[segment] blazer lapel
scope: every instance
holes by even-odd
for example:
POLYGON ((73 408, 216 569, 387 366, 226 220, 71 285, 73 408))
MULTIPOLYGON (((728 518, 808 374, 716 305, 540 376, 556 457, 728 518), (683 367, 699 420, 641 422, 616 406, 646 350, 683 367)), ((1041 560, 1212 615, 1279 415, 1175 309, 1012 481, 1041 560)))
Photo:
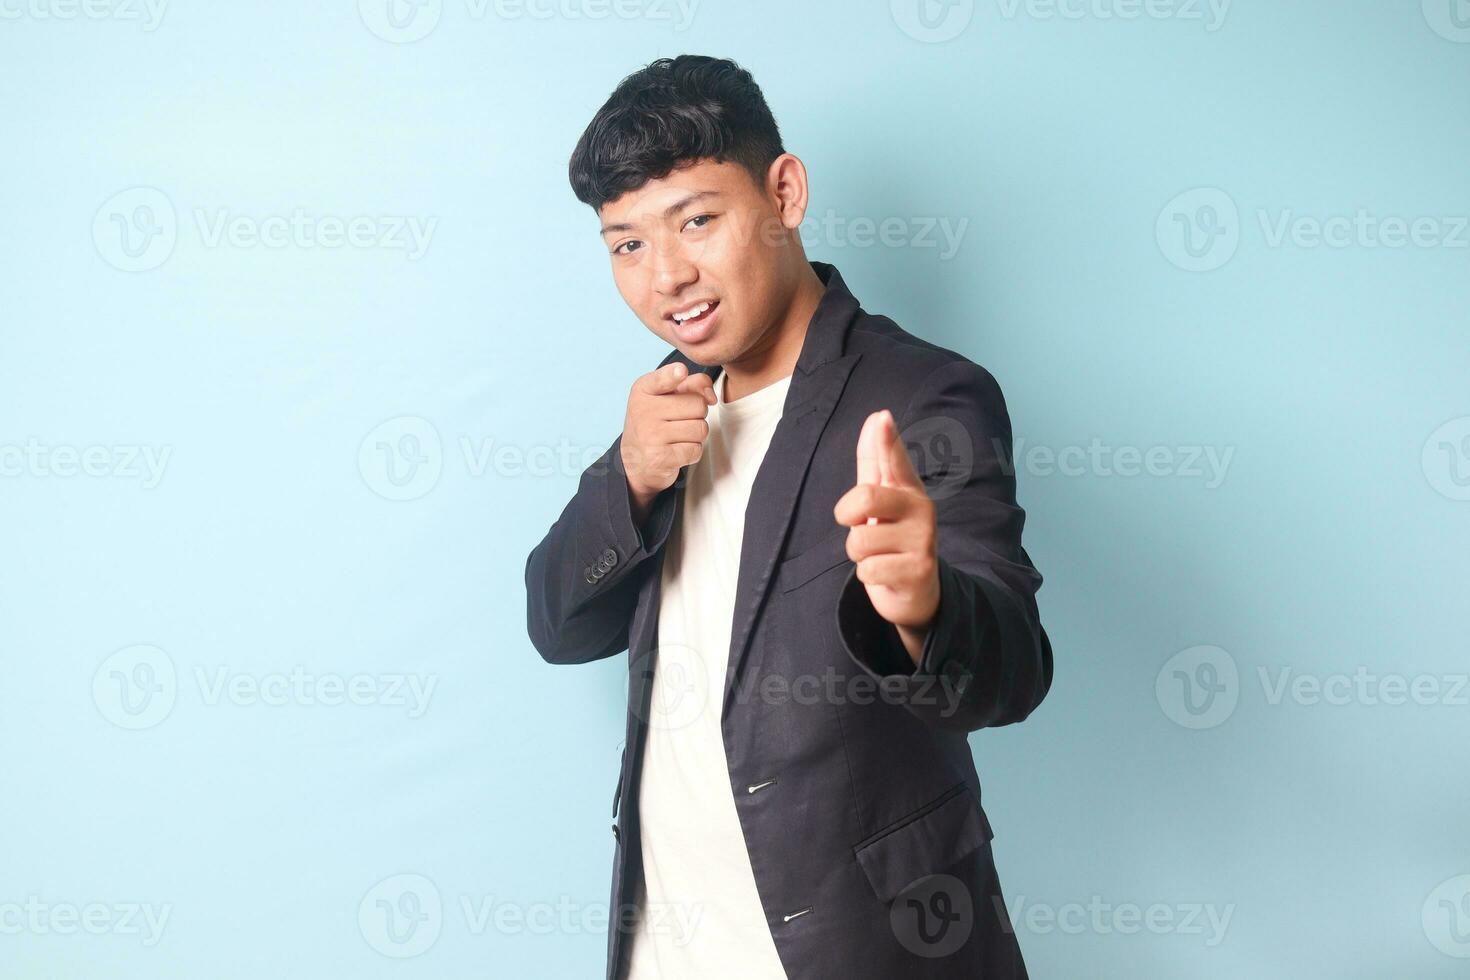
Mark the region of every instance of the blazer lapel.
MULTIPOLYGON (((783 412, 753 484, 745 516, 735 604, 721 712, 723 718, 748 651, 750 638, 788 532, 814 450, 833 412, 852 369, 860 355, 844 355, 848 333, 861 308, 833 264, 811 260, 811 264, 826 288, 808 327, 783 407, 783 412)), ((721 367, 698 365, 675 350, 673 357, 718 381, 721 367)), ((677 505, 681 510, 687 466, 676 481, 677 505)), ((656 602, 660 594, 656 588, 652 596, 656 602)))

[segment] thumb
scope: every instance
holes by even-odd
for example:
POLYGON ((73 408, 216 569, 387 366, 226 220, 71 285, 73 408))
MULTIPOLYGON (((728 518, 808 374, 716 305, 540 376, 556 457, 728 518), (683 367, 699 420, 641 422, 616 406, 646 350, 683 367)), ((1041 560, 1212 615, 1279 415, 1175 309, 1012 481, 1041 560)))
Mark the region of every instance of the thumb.
POLYGON ((639 378, 638 385, 645 394, 659 395, 673 392, 688 375, 688 368, 682 361, 675 361, 639 378))

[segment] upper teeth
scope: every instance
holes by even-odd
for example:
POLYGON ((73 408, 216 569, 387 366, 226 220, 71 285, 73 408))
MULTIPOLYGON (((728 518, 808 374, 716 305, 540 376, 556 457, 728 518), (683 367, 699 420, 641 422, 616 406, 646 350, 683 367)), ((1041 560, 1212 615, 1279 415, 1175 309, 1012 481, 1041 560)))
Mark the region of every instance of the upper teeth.
POLYGON ((698 305, 685 312, 673 314, 673 318, 677 321, 683 321, 697 316, 709 309, 711 304, 707 302, 698 305))

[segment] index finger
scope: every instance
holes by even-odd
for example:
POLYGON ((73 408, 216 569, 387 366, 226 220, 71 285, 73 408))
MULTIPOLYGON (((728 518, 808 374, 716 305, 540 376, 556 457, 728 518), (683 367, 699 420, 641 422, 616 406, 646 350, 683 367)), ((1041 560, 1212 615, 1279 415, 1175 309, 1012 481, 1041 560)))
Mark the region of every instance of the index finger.
POLYGON ((708 374, 701 372, 694 372, 678 384, 675 390, 678 393, 697 393, 703 396, 707 404, 711 405, 715 404, 716 399, 715 395, 714 382, 708 374))
POLYGON ((884 420, 883 412, 874 412, 866 418, 859 435, 856 450, 856 484, 881 484, 880 460, 884 451, 880 443, 881 431, 884 420))

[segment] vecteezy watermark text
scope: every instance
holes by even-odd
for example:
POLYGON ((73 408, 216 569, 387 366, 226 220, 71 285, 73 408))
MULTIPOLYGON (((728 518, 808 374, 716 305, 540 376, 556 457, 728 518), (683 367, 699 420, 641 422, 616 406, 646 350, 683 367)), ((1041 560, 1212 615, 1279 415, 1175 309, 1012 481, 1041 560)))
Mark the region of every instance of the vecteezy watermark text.
MULTIPOLYGON (((1039 22, 1065 21, 1134 22, 1145 20, 1202 24, 1206 33, 1214 33, 1224 25, 1233 0, 993 0, 996 11, 1003 21, 1027 20, 1039 22)), ((890 0, 890 11, 893 21, 903 33, 921 42, 940 43, 951 40, 964 33, 975 17, 978 0, 890 0)))
POLYGON ((1132 902, 1108 902, 1098 895, 1092 895, 1086 903, 1070 902, 1055 904, 1028 901, 1025 896, 1017 896, 1003 907, 999 896, 992 898, 1013 931, 1024 929, 1032 934, 1043 935, 1059 932, 1066 935, 1132 935, 1136 934, 1204 936, 1203 945, 1210 948, 1218 946, 1224 939, 1236 907, 1234 903, 1219 906, 1213 903, 1173 903, 1155 902, 1144 905, 1132 902))
MULTIPOLYGON (((1292 208, 1258 208, 1253 211, 1261 245, 1266 248, 1396 250, 1408 248, 1457 250, 1470 248, 1470 216, 1453 214, 1388 215, 1362 206, 1349 211, 1323 214, 1303 214, 1292 208)), ((1245 228, 1240 208, 1230 194, 1216 187, 1199 187, 1178 194, 1166 204, 1155 220, 1155 235, 1159 249, 1169 262, 1189 272, 1207 272, 1223 267, 1235 256, 1243 241, 1245 228)))
MULTIPOLYGON (((1047 477, 1057 474, 1068 477, 1096 476, 1130 478, 1144 476, 1158 478, 1202 479, 1206 489, 1215 489, 1223 484, 1235 452, 1235 446, 1190 445, 1112 446, 1094 436, 1086 446, 1076 445, 1056 447, 1040 445, 1027 446, 1023 437, 1014 440, 1013 457, 1030 476, 1047 477)), ((996 454, 1002 461, 1006 460, 1002 443, 996 442, 996 454)), ((1014 475, 1016 464, 1002 462, 1008 475, 1014 475)))
POLYGON ((11 21, 27 20, 39 22, 85 20, 98 21, 136 22, 144 32, 153 32, 161 23, 170 0, 0 0, 0 20, 11 21))
POLYGON ((160 942, 173 909, 171 902, 156 906, 151 903, 117 902, 49 902, 31 894, 22 902, 0 901, 0 935, 73 935, 80 933, 97 936, 104 935, 139 936, 144 947, 154 947, 160 942))
MULTIPOLYGON (((388 213, 360 213, 345 215, 317 212, 298 206, 285 213, 255 214, 229 207, 195 207, 190 210, 199 246, 206 249, 373 250, 402 253, 412 262, 426 255, 439 222, 437 216, 388 213)), ((93 218, 92 235, 98 254, 111 266, 125 272, 145 272, 163 265, 174 253, 180 234, 179 214, 170 196, 154 187, 133 187, 115 194, 101 205, 93 218)))
POLYGON ((69 478, 81 476, 92 478, 138 479, 143 489, 154 489, 161 482, 172 452, 172 447, 140 444, 51 444, 32 437, 24 443, 0 443, 0 477, 69 478))
MULTIPOLYGON (((475 22, 491 19, 502 22, 526 20, 541 21, 603 21, 611 18, 670 24, 675 32, 687 30, 693 22, 700 0, 463 0, 463 15, 475 22)), ((396 44, 408 44, 424 39, 439 26, 446 7, 445 0, 358 0, 359 13, 364 26, 378 38, 396 44)))
MULTIPOLYGON (((1470 708, 1470 673, 1421 673, 1383 672, 1361 664, 1349 670, 1325 672, 1303 671, 1291 665, 1258 665, 1254 671, 1265 706, 1397 708, 1470 708)), ((1159 670, 1155 679, 1156 698, 1164 715, 1182 727, 1199 730, 1218 727, 1233 715, 1246 689, 1235 657, 1219 646, 1197 645, 1175 653, 1159 670)))
MULTIPOLYGON (((210 708, 226 705, 244 708, 320 707, 324 708, 367 707, 402 709, 409 719, 418 719, 426 713, 440 677, 436 674, 381 672, 340 673, 312 671, 299 663, 284 671, 244 672, 222 665, 195 665, 185 679, 192 679, 200 704, 210 708)), ((122 648, 104 659, 92 676, 92 700, 103 717, 122 729, 139 730, 155 727, 169 717, 180 695, 180 675, 170 654, 155 645, 141 644, 122 648)))
MULTIPOLYGON (((448 904, 434 882, 422 874, 404 873, 389 876, 371 886, 358 904, 358 922, 361 935, 370 947, 386 957, 400 959, 418 956, 432 947, 448 925, 456 925, 468 935, 547 935, 606 934, 614 915, 606 902, 578 902, 566 894, 551 900, 520 901, 488 895, 463 894, 448 904), (457 923, 448 908, 458 912, 457 923)), ((667 936, 676 947, 690 943, 705 911, 702 903, 644 902, 640 913, 639 906, 626 902, 617 909, 616 921, 619 929, 667 936)))

